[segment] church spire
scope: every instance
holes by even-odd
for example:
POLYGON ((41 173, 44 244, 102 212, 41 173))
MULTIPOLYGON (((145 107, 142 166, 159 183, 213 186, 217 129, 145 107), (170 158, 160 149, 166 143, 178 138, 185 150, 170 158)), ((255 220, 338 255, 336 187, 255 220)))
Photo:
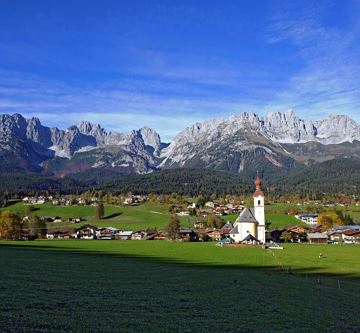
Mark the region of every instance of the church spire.
POLYGON ((255 181, 255 191, 253 195, 255 197, 260 196, 264 196, 264 194, 261 188, 262 181, 261 180, 259 177, 258 172, 257 173, 257 177, 255 181))

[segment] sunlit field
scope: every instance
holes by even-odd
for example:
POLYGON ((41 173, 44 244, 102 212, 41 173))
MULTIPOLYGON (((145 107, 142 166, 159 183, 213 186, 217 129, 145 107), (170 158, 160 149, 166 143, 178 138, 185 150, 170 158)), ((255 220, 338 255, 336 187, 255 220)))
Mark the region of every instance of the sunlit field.
POLYGON ((259 248, 232 248, 218 247, 211 243, 181 243, 165 241, 60 241, 0 242, 1 283, 0 313, 1 331, 8 332, 50 331, 57 332, 111 331, 128 332, 292 332, 357 332, 359 325, 358 308, 360 304, 360 279, 359 246, 294 244, 285 246, 284 250, 272 251, 259 248), (319 252, 324 253, 324 258, 318 259, 319 252), (239 320, 234 320, 234 312, 239 320))

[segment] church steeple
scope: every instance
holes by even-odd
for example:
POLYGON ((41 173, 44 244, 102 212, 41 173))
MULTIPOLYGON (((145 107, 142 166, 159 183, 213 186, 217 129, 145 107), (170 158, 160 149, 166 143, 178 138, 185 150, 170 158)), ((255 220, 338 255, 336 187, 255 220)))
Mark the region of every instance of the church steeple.
POLYGON ((262 190, 261 189, 262 182, 258 175, 257 176, 257 177, 255 181, 255 191, 253 195, 255 197, 260 196, 258 195, 263 196, 264 196, 264 194, 262 190))
POLYGON ((259 224, 258 227, 258 239, 263 243, 265 243, 265 214, 264 193, 261 188, 262 182, 258 175, 257 174, 257 178, 255 180, 255 191, 253 195, 254 201, 254 213, 255 217, 259 224))

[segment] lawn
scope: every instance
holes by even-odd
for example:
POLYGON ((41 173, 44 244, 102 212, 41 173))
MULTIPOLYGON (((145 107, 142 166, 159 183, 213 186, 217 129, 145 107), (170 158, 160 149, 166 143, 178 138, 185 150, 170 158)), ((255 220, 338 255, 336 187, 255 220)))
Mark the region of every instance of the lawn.
POLYGON ((357 332, 360 324, 358 309, 360 304, 359 287, 360 269, 358 259, 360 252, 360 247, 295 245, 287 246, 285 250, 276 252, 275 257, 267 250, 259 248, 221 248, 209 243, 177 243, 162 241, 73 241, 0 242, 0 320, 2 332, 190 332, 357 332), (286 264, 291 263, 293 269, 301 268, 302 275, 286 273, 277 269, 279 260, 286 264), (317 254, 321 250, 326 256, 320 263, 317 254), (340 275, 341 289, 336 285, 340 275), (321 273, 321 284, 317 282, 321 273))

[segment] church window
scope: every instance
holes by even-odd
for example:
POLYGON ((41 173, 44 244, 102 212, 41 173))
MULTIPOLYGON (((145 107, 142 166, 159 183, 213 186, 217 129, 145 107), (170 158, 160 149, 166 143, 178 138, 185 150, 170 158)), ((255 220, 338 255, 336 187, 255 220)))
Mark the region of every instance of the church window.
POLYGON ((261 203, 260 199, 259 201, 258 199, 258 205, 262 204, 261 203))

